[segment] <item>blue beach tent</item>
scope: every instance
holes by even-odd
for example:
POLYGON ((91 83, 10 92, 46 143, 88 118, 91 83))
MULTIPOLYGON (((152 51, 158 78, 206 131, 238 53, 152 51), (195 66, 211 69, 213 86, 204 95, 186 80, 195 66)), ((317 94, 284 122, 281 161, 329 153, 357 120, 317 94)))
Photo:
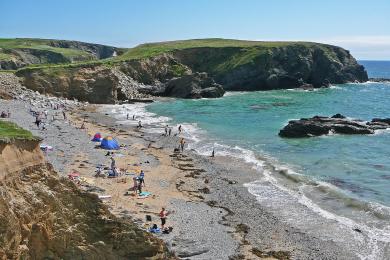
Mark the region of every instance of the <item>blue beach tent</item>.
POLYGON ((118 150, 120 147, 118 143, 115 139, 110 136, 106 137, 101 141, 101 148, 109 150, 118 150))

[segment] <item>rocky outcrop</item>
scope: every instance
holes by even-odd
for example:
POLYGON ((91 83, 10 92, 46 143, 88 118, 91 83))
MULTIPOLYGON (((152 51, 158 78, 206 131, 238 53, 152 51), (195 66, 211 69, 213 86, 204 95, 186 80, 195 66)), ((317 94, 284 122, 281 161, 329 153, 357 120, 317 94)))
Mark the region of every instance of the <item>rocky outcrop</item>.
POLYGON ((355 120, 349 119, 344 116, 340 114, 335 115, 331 117, 315 116, 311 118, 303 118, 299 120, 292 120, 279 132, 279 136, 283 137, 292 138, 297 138, 318 136, 325 135, 332 133, 341 134, 373 134, 375 130, 384 129, 390 128, 390 119, 374 119, 370 122, 365 123, 364 121, 359 120, 355 120))
POLYGON ((209 77, 206 73, 193 73, 195 74, 186 75, 176 78, 172 79, 166 83, 164 94, 165 96, 183 98, 203 98, 201 97, 212 98, 221 97, 225 92, 221 85, 215 83, 213 79, 209 77))
POLYGON ((128 220, 121 220, 110 213, 105 205, 101 203, 97 196, 80 190, 70 181, 57 175, 50 164, 46 163, 39 149, 38 141, 19 141, 8 143, 1 142, 0 165, 0 225, 0 259, 171 259, 163 243, 152 235, 141 230, 128 220), (11 157, 12 163, 8 162, 11 157))
POLYGON ((240 90, 248 91, 253 90, 264 90, 294 88, 309 84, 316 88, 326 86, 330 84, 338 84, 350 82, 364 82, 368 80, 368 76, 363 66, 359 65, 349 52, 339 47, 328 45, 313 43, 297 43, 292 45, 271 48, 257 47, 244 48, 240 47, 214 48, 199 48, 185 49, 175 52, 175 57, 182 63, 188 66, 195 71, 205 71, 227 90, 235 91, 240 90))

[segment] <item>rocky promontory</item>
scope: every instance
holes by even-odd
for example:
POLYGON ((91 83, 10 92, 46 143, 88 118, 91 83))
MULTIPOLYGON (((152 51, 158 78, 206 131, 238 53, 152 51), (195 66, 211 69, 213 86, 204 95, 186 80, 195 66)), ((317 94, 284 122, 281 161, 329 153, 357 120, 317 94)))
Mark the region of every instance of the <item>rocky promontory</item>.
MULTIPOLYGON (((221 97, 225 91, 247 91, 298 88, 309 89, 350 82, 363 82, 369 80, 363 66, 359 65, 349 52, 339 47, 317 43, 303 42, 264 42, 217 39, 192 40, 144 44, 131 49, 117 49, 120 55, 103 60, 54 66, 50 65, 21 68, 15 73, 22 79, 25 86, 31 89, 44 93, 96 103, 114 103, 121 100, 154 96, 167 96, 185 98, 221 97)), ((51 48, 75 48, 79 51, 93 53, 101 53, 91 46, 59 41, 53 43, 51 48)), ((95 59, 105 57, 103 49, 101 55, 94 54, 95 59)), ((112 49, 108 50, 106 54, 111 54, 112 49)))
POLYGON ((375 130, 387 129, 390 128, 390 118, 383 119, 377 118, 371 119, 373 120, 369 122, 365 122, 361 120, 357 120, 349 119, 339 113, 331 117, 315 116, 311 118, 303 118, 299 120, 294 120, 290 121, 284 128, 279 131, 279 136, 283 137, 292 138, 297 138, 318 136, 330 134, 332 133, 337 134, 373 134, 375 130))

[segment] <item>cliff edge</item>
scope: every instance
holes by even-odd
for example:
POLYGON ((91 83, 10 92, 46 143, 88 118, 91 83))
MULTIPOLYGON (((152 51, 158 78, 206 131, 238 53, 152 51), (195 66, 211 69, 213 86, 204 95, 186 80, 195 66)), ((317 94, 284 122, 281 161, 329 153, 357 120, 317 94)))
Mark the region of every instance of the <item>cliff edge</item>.
MULTIPOLYGON (((122 220, 112 215, 95 195, 81 191, 71 181, 59 177, 50 164, 46 162, 39 148, 39 140, 20 135, 6 136, 1 135, 0 142, 0 209, 0 259, 171 259, 163 243, 148 233, 141 230, 129 221, 122 220)), ((1 121, 0 134, 4 132, 4 126, 10 129, 16 129, 14 125, 1 121)))

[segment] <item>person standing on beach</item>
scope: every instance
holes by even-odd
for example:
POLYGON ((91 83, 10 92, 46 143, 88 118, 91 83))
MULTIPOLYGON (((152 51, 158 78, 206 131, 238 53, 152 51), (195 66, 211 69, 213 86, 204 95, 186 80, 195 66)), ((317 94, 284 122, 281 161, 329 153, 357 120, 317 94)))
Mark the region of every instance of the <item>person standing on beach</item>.
POLYGON ((180 143, 181 152, 185 151, 184 150, 185 141, 184 138, 181 138, 180 143))
POLYGON ((142 186, 142 183, 144 187, 146 187, 144 177, 145 179, 145 174, 143 170, 141 170, 141 171, 138 178, 139 178, 139 181, 142 186))
POLYGON ((62 111, 64 120, 66 120, 66 115, 65 111, 62 111))
POLYGON ((180 134, 182 130, 182 126, 180 125, 179 124, 178 130, 179 134, 180 134))
POLYGON ((215 156, 215 152, 214 148, 213 148, 211 156, 213 159, 215 156))
POLYGON ((111 169, 113 172, 116 167, 116 162, 114 158, 113 157, 109 158, 111 159, 111 169))
POLYGON ((172 128, 169 127, 168 130, 168 135, 171 136, 172 128))
POLYGON ((140 120, 138 123, 138 128, 142 128, 142 125, 140 120))
POLYGON ((129 114, 127 114, 127 120, 129 120, 129 114))
POLYGON ((132 119, 135 120, 135 115, 133 115, 132 119))
POLYGON ((166 125, 165 128, 165 136, 168 136, 168 125, 166 125))
POLYGON ((35 124, 37 125, 38 129, 39 129, 41 122, 40 116, 38 114, 36 117, 35 124))
POLYGON ((167 217, 169 214, 165 209, 164 207, 163 207, 159 214, 161 221, 161 229, 164 229, 164 225, 165 227, 167 217))

